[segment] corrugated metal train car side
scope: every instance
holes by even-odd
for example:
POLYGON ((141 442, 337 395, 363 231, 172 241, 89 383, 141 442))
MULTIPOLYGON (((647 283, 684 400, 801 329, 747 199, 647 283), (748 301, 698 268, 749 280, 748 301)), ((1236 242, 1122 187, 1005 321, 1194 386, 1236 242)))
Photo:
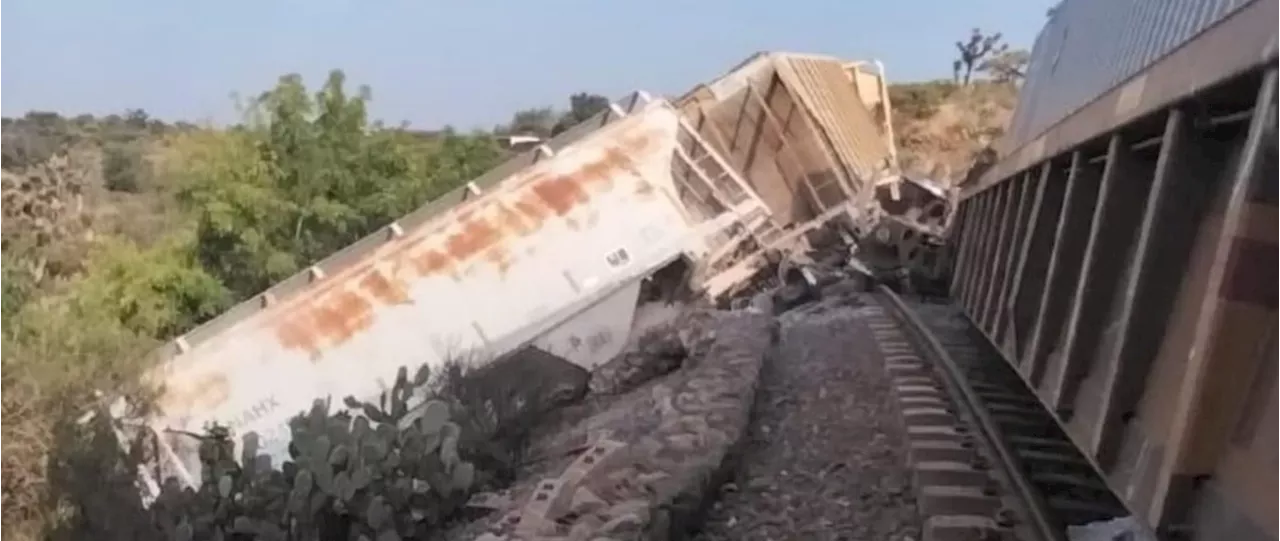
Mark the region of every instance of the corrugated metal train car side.
POLYGON ((951 245, 955 258, 951 287, 952 297, 1019 371, 1135 515, 1167 539, 1277 539, 1277 313, 1276 0, 1134 1, 1066 0, 1057 9, 1037 41, 1023 91, 1005 146, 1010 152, 965 191, 951 245))

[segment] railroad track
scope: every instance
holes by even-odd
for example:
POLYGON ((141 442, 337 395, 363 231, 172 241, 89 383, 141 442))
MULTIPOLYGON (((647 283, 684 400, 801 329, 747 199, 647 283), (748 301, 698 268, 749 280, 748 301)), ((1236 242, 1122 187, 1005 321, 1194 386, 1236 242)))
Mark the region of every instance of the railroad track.
POLYGON ((1122 517, 1129 513, 1047 411, 988 342, 959 311, 949 305, 902 298, 883 286, 874 296, 880 308, 868 321, 889 373, 906 429, 909 460, 924 526, 924 541, 1006 540, 1066 541, 1066 526, 1122 517))

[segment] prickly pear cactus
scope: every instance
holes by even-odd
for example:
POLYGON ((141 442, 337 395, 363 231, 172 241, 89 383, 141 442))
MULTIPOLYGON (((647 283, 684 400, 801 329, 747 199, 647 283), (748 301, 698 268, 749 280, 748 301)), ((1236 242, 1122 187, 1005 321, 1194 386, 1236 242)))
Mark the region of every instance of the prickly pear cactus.
POLYGON ((82 147, 49 157, 44 161, 27 165, 14 172, 6 169, 0 177, 0 198, 2 202, 3 229, 6 240, 12 232, 29 232, 42 245, 55 242, 64 242, 87 232, 81 217, 85 215, 84 197, 89 185, 90 172, 97 170, 99 153, 89 148, 82 147))
POLYGON ((240 461, 235 460, 232 436, 225 427, 210 427, 199 450, 204 472, 200 489, 182 489, 175 480, 167 482, 152 511, 170 539, 196 541, 233 539, 292 540, 344 539, 378 541, 421 538, 457 510, 478 484, 476 466, 464 459, 459 449, 460 427, 451 420, 451 407, 442 400, 427 397, 414 404, 414 394, 428 383, 431 375, 424 365, 411 380, 406 369, 401 367, 394 385, 374 404, 349 397, 343 402, 350 411, 332 411, 327 400, 317 400, 310 410, 290 420, 290 458, 277 469, 260 467, 256 445, 246 439, 240 461))

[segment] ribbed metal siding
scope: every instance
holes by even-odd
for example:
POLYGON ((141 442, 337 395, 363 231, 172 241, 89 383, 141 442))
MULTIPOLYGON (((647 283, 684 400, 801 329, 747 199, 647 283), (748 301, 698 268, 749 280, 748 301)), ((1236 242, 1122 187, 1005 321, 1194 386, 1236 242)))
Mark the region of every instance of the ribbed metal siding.
POLYGON ((1197 35, 1253 1, 1276 1, 1272 0, 1065 0, 1038 36, 1033 49, 1027 77, 1004 147, 1009 150, 1021 147, 1067 116, 1128 79, 1197 35))
POLYGON ((834 59, 792 54, 782 54, 776 66, 782 80, 804 105, 828 140, 833 153, 855 177, 855 182, 868 183, 875 181, 879 172, 891 163, 889 149, 879 131, 879 125, 866 108, 840 62, 834 59))

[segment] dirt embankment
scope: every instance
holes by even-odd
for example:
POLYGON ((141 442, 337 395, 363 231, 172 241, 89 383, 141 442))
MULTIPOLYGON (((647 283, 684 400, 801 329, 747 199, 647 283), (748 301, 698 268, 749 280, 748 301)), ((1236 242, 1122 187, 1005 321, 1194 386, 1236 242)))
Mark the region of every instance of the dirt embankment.
POLYGON ((976 82, 968 86, 960 86, 948 81, 897 84, 889 87, 894 113, 893 122, 900 160, 906 173, 954 183, 959 182, 983 150, 995 146, 1010 122, 1017 100, 1017 87, 1006 83, 976 82))

